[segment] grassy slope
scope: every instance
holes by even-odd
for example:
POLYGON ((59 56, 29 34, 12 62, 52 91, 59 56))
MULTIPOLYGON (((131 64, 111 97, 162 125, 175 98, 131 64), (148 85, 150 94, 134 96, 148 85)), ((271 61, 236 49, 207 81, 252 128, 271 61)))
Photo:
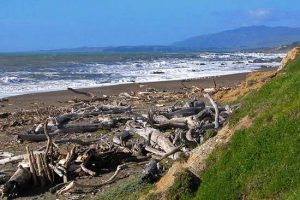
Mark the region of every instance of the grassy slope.
POLYGON ((231 123, 234 124, 247 114, 255 120, 251 128, 240 130, 234 135, 230 143, 226 148, 222 147, 218 148, 209 158, 209 168, 202 176, 202 182, 196 194, 196 199, 237 199, 245 197, 248 199, 263 199, 267 198, 282 199, 300 199, 300 58, 288 66, 285 74, 273 79, 269 82, 259 91, 249 95, 242 99, 243 107, 231 118, 231 123))

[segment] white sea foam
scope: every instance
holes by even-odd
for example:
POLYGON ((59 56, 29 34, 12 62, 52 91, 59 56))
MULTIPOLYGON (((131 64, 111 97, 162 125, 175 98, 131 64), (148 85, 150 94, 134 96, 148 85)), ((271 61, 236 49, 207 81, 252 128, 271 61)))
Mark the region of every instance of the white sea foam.
POLYGON ((152 59, 135 59, 113 62, 92 62, 87 63, 73 62, 65 62, 55 63, 55 67, 35 67, 12 71, 13 70, 4 70, 0 68, 0 98, 10 96, 31 93, 60 90, 66 89, 67 87, 80 88, 94 87, 99 86, 128 83, 133 82, 150 82, 170 80, 190 79, 211 76, 215 76, 253 71, 258 69, 262 66, 273 67, 279 66, 279 59, 275 60, 276 58, 285 56, 282 54, 246 53, 203 53, 192 56, 180 57, 176 58, 170 57, 163 57, 152 59))

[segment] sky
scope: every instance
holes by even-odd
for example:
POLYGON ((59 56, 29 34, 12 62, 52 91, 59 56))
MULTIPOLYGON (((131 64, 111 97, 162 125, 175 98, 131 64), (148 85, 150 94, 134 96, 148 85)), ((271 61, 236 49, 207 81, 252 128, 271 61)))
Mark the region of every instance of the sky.
POLYGON ((244 26, 258 25, 300 27, 300 0, 176 0, 0 0, 0 52, 9 52, 41 50, 80 47, 84 46, 93 47, 135 45, 167 45, 194 36, 212 33, 244 26))

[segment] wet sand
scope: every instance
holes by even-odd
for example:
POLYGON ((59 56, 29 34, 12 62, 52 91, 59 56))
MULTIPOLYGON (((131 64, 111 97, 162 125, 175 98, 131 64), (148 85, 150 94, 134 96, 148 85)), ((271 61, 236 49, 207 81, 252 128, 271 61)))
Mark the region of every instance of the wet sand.
MULTIPOLYGON (((214 87, 213 78, 218 86, 232 87, 237 86, 242 81, 243 81, 248 73, 239 73, 241 74, 236 74, 213 77, 202 78, 196 79, 176 81, 172 81, 152 82, 139 84, 137 83, 133 83, 117 85, 92 88, 80 89, 80 91, 90 92, 94 94, 99 97, 101 97, 104 95, 111 96, 120 94, 122 92, 127 92, 127 93, 139 91, 144 91, 148 88, 154 88, 158 90, 162 90, 178 92, 183 90, 184 86, 189 87, 195 86, 201 88, 205 88, 214 87)), ((67 90, 61 90, 63 91, 46 92, 29 94, 11 97, 8 98, 8 101, 0 103, 0 112, 10 112, 19 111, 23 109, 32 109, 40 107, 49 106, 61 106, 68 103, 69 100, 76 99, 87 99, 89 98, 79 94, 76 94, 67 90)), ((64 88, 63 84, 61 88, 64 88)))

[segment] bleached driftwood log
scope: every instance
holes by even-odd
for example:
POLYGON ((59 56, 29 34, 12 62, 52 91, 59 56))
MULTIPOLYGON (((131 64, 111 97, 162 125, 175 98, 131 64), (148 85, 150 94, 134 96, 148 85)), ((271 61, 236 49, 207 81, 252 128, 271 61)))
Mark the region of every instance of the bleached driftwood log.
MULTIPOLYGON (((170 140, 158 130, 150 127, 140 128, 136 128, 129 124, 130 131, 131 131, 139 135, 150 142, 151 145, 156 145, 158 146, 167 153, 172 151, 176 148, 170 140)), ((178 157, 179 159, 180 154, 178 152, 174 154, 169 157, 173 159, 176 160, 178 157)))
POLYGON ((149 111, 148 114, 148 120, 151 126, 155 128, 173 128, 190 129, 194 129, 198 127, 199 127, 200 123, 198 119, 199 118, 194 117, 194 114, 193 116, 185 117, 177 117, 169 119, 166 117, 162 115, 153 115, 155 114, 151 111, 149 111))
POLYGON ((219 127, 219 110, 217 105, 214 101, 210 96, 209 94, 204 94, 204 97, 209 99, 215 110, 215 129, 218 129, 219 127))
MULTIPOLYGON (((17 162, 23 160, 27 157, 27 154, 21 154, 23 155, 12 156, 14 157, 5 158, 0 160, 0 165, 4 165, 4 164, 17 162)), ((33 154, 43 153, 42 152, 42 151, 34 151, 33 154)))
POLYGON ((163 115, 153 115, 155 114, 151 111, 149 111, 148 114, 148 120, 151 126, 155 128, 179 128, 186 129, 188 125, 187 124, 187 120, 184 118, 173 118, 169 119, 163 115))
POLYGON ((0 150, 0 159, 2 157, 3 158, 7 158, 12 157, 15 155, 13 153, 5 152, 0 150))
POLYGON ((177 117, 185 117, 194 115, 198 113, 204 109, 206 107, 202 106, 200 107, 189 107, 185 108, 185 107, 175 111, 166 113, 160 113, 169 119, 177 117))
MULTIPOLYGON (((100 129, 104 129, 108 130, 112 128, 101 124, 67 124, 62 127, 57 129, 54 131, 49 133, 49 137, 53 137, 60 134, 75 133, 79 133, 94 132, 100 129)), ((38 142, 47 140, 47 138, 45 134, 32 134, 22 133, 24 134, 19 134, 17 135, 17 139, 20 139, 24 141, 29 141, 38 142)))

